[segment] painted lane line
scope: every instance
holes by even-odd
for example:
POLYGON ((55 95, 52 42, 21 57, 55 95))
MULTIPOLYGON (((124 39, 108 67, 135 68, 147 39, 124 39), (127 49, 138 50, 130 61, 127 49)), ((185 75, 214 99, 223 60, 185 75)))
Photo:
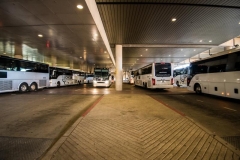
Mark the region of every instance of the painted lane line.
POLYGON ((205 101, 198 100, 196 101, 203 102, 205 101))
POLYGON ((227 107, 223 107, 223 108, 233 111, 238 111, 227 107))
POLYGON ((104 96, 103 94, 100 98, 97 98, 99 99, 95 101, 93 105, 89 108, 87 110, 85 113, 83 113, 82 117, 84 117, 97 105, 101 100, 104 96))

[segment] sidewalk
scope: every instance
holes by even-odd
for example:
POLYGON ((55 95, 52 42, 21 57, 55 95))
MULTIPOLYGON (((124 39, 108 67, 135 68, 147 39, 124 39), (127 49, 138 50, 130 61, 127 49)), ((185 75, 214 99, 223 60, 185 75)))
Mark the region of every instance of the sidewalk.
POLYGON ((234 159, 239 160, 240 154, 234 148, 218 137, 212 134, 202 127, 193 122, 182 114, 176 112, 160 103, 148 95, 130 94, 116 94, 114 95, 104 95, 95 106, 75 123, 64 135, 49 151, 43 158, 56 160, 63 159, 106 159, 143 159, 191 159, 234 159))

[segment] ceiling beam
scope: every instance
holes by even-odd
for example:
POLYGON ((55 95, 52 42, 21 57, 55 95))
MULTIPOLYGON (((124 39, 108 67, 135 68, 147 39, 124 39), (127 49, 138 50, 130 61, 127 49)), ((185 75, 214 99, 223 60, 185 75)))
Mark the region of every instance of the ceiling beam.
POLYGON ((145 4, 152 5, 171 5, 188 6, 205 7, 209 7, 213 8, 211 7, 218 8, 225 8, 240 9, 240 6, 223 5, 206 4, 202 4, 190 3, 177 3, 161 2, 116 2, 112 1, 114 2, 98 2, 95 4, 100 5, 147 5, 145 4))
POLYGON ((123 47, 134 47, 138 48, 136 47, 143 48, 211 48, 222 47, 223 49, 223 46, 213 45, 209 45, 203 44, 205 45, 197 44, 122 44, 123 47))

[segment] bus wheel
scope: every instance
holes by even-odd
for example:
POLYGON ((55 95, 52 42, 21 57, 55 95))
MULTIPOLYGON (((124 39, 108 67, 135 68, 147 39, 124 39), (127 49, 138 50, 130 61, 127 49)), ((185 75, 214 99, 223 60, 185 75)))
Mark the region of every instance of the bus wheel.
POLYGON ((37 91, 38 88, 36 83, 35 82, 31 84, 30 87, 30 91, 37 91))
POLYGON ((180 87, 178 80, 176 83, 177 87, 180 87))
POLYGON ((57 87, 60 87, 60 82, 58 80, 57 85, 57 87))
POLYGON ((22 83, 19 88, 19 91, 22 92, 27 92, 28 90, 28 84, 26 83, 22 83))
POLYGON ((201 94, 202 93, 201 86, 198 84, 197 83, 195 87, 195 91, 197 94, 201 94))

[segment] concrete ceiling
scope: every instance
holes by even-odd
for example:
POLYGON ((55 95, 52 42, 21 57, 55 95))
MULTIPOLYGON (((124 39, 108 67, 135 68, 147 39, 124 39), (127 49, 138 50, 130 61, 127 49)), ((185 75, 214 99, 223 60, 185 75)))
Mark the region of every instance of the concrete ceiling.
MULTIPOLYGON (((123 67, 125 70, 138 68, 152 62, 163 61, 177 63, 196 55, 240 35, 240 1, 238 0, 179 0, 96 0, 98 10, 109 42, 114 56, 115 44, 123 44, 123 67), (171 20, 176 17, 175 23, 171 20)), ((36 55, 38 60, 40 56, 49 58, 53 55, 67 61, 83 62, 91 65, 96 64, 96 66, 111 67, 113 64, 107 49, 91 14, 84 0, 0 0, 0 54, 14 55, 13 54, 16 45, 24 45, 29 55, 36 55), (84 5, 82 10, 76 9, 78 4, 84 5), (43 34, 42 38, 38 37, 38 34, 43 34)))

